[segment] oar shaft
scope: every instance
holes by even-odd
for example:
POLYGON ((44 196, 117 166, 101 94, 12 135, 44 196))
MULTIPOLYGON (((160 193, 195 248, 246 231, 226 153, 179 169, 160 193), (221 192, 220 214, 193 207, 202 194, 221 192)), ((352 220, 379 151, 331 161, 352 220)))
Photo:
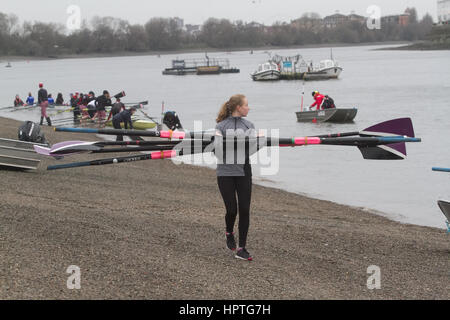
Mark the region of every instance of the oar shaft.
POLYGON ((434 171, 449 172, 450 172, 450 168, 436 167, 432 167, 433 172, 434 171))
POLYGON ((149 160, 164 159, 173 158, 181 155, 199 153, 203 152, 206 146, 205 145, 202 149, 192 150, 188 152, 184 152, 184 150, 161 150, 145 154, 121 157, 102 159, 94 160, 90 161, 69 163, 49 166, 48 165, 47 170, 55 170, 60 169, 80 167, 96 165, 100 165, 113 164, 125 162, 131 162, 143 160, 149 160))
POLYGON ((120 135, 137 136, 160 137, 160 138, 177 139, 194 138, 201 137, 209 134, 206 132, 196 132, 168 131, 148 131, 144 130, 122 129, 106 129, 84 128, 55 128, 55 131, 71 132, 84 133, 93 133, 111 135, 120 135))

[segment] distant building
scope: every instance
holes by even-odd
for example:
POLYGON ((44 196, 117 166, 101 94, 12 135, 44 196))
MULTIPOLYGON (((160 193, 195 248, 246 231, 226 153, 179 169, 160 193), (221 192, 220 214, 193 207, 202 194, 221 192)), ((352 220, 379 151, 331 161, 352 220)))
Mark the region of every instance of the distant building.
POLYGON ((323 20, 323 25, 328 28, 334 28, 338 25, 344 23, 348 21, 348 17, 345 15, 339 13, 335 13, 335 14, 328 16, 324 17, 323 20))
POLYGON ((176 17, 173 18, 173 19, 176 23, 178 29, 183 29, 184 25, 184 20, 180 18, 176 17))
POLYGON ((196 36, 200 34, 201 32, 201 25, 196 25, 186 24, 185 27, 186 32, 194 36, 196 36))
POLYGON ((450 0, 438 0, 437 3, 437 11, 438 23, 449 23, 450 19, 450 0))
POLYGON ((314 30, 322 27, 323 23, 323 20, 319 18, 313 18, 303 17, 298 19, 294 20, 291 21, 291 25, 297 28, 305 29, 310 30, 314 30))
POLYGON ((365 23, 367 18, 363 16, 355 14, 352 10, 351 14, 347 15, 339 14, 341 13, 336 13, 332 15, 324 17, 322 21, 323 26, 327 27, 328 28, 334 28, 339 25, 344 23, 356 21, 362 24, 365 23))
POLYGON ((384 24, 395 24, 403 26, 405 26, 409 24, 409 20, 410 14, 406 12, 404 13, 399 15, 395 15, 385 16, 381 17, 381 23, 384 24))
POLYGON ((349 21, 356 21, 362 23, 360 24, 366 23, 367 18, 363 16, 355 14, 353 11, 351 14, 347 16, 349 21))

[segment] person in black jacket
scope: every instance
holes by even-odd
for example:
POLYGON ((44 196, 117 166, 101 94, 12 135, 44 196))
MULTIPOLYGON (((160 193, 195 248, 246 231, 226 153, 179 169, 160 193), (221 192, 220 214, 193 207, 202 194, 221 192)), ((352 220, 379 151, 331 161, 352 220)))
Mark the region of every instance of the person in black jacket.
MULTIPOLYGON (((114 129, 121 129, 121 125, 122 121, 124 124, 124 128, 127 129, 129 124, 131 130, 133 127, 131 116, 135 113, 136 109, 135 107, 131 107, 130 109, 127 109, 119 113, 114 116, 112 121, 114 129)), ((123 135, 117 135, 116 141, 123 141, 123 135)))
POLYGON ((116 98, 116 102, 114 103, 108 116, 107 121, 108 121, 117 114, 125 110, 125 105, 121 102, 120 98, 116 98))
POLYGON ((41 124, 42 126, 44 117, 45 117, 46 120, 48 125, 51 126, 51 121, 46 112, 46 110, 48 106, 48 95, 47 90, 43 88, 43 84, 39 83, 38 100, 38 104, 40 105, 41 111, 40 126, 41 124))
POLYGON ((92 120, 95 120, 98 116, 100 126, 102 123, 106 118, 106 111, 105 107, 108 106, 112 106, 112 103, 109 92, 106 90, 104 90, 102 95, 96 98, 96 104, 95 102, 96 108, 96 113, 92 118, 92 120))

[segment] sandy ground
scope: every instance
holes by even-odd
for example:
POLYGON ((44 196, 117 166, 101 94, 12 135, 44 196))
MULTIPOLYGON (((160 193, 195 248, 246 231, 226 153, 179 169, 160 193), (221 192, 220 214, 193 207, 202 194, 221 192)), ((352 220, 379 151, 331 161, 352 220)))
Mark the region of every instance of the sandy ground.
MULTIPOLYGON (((445 230, 397 223, 358 209, 260 186, 254 186, 248 248, 255 258, 252 262, 237 260, 226 247, 224 232, 224 206, 218 191, 214 170, 186 165, 175 165, 171 160, 158 160, 51 171, 46 170, 47 165, 57 163, 52 159, 44 159, 37 171, 0 170, 0 299, 388 299, 449 299, 450 239, 445 230), (72 265, 79 266, 81 273, 81 290, 68 290, 66 269, 72 265), (371 264, 380 267, 380 289, 368 290, 367 283, 371 264)), ((54 132, 45 125, 46 138, 52 143, 68 140, 99 140, 95 135, 54 132)), ((0 118, 0 138, 16 138, 19 122, 0 118)), ((68 162, 100 158, 104 156, 84 154, 60 160, 68 162)))

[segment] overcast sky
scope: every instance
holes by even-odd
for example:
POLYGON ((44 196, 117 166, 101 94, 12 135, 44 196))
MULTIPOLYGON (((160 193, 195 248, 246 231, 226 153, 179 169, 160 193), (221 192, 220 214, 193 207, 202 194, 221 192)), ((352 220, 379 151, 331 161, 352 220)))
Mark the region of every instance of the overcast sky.
POLYGON ((419 19, 428 11, 436 21, 437 0, 345 0, 341 1, 331 0, 313 0, 309 1, 293 0, 41 0, 37 1, 31 0, 0 0, 0 12, 16 14, 21 21, 39 21, 54 22, 66 24, 68 17, 67 8, 71 5, 79 5, 82 19, 90 20, 94 15, 119 17, 133 23, 145 24, 151 17, 179 17, 184 19, 185 24, 202 24, 208 17, 226 18, 232 21, 239 20, 246 22, 255 21, 269 25, 276 21, 287 21, 300 17, 304 12, 317 12, 323 17, 338 12, 346 15, 353 11, 358 15, 368 16, 367 8, 372 5, 379 6, 382 16, 402 13, 406 7, 416 7, 419 19))

